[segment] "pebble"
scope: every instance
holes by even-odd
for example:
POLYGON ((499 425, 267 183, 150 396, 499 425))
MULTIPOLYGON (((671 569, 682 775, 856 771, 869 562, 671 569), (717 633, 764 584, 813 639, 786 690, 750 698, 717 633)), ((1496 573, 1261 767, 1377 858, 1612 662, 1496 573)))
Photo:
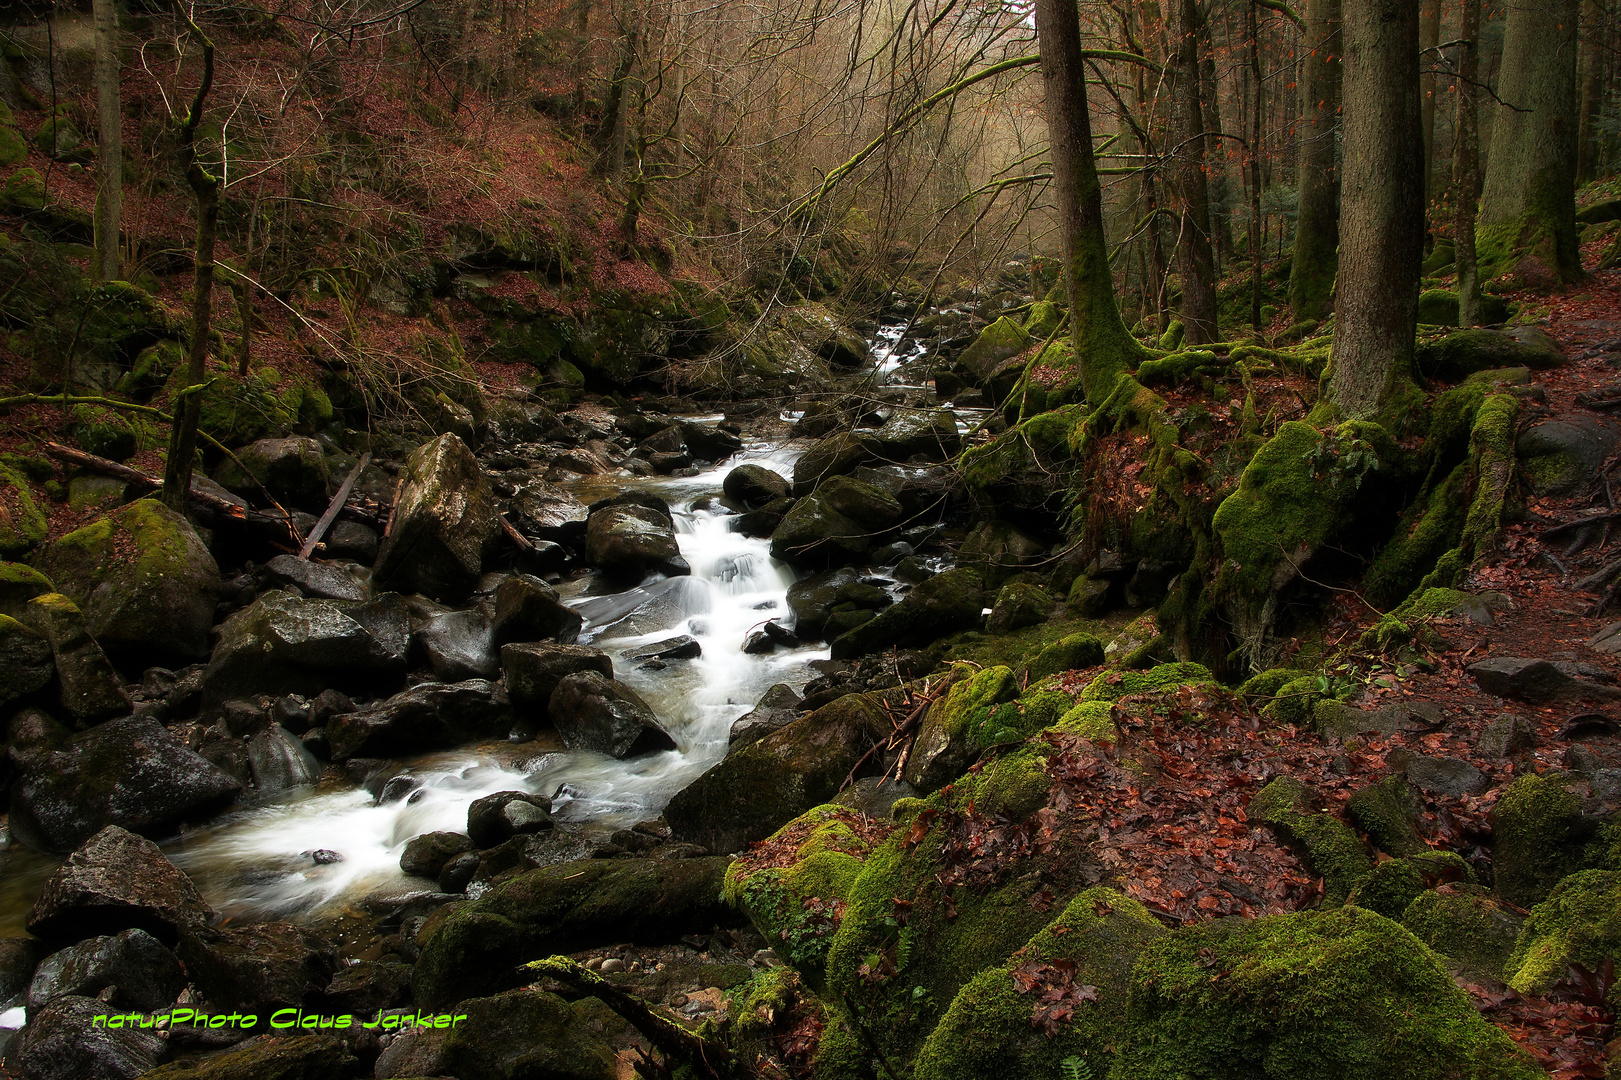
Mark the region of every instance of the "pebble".
POLYGON ((626 971, 626 965, 624 961, 617 958, 609 958, 602 961, 599 970, 604 973, 618 973, 626 971))

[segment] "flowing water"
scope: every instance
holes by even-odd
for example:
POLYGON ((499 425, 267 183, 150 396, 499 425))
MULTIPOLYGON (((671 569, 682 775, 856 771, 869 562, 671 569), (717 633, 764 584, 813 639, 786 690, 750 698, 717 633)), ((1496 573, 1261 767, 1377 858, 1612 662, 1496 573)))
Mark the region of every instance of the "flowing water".
POLYGON ((554 815, 562 822, 604 832, 656 816, 668 799, 724 756, 730 727, 776 682, 798 690, 814 675, 807 663, 828 655, 824 646, 745 656, 741 647, 749 629, 786 612, 785 594, 794 572, 769 555, 769 541, 731 531, 737 516, 718 502, 724 474, 747 461, 790 475, 798 449, 764 443, 689 478, 593 478, 576 486, 584 501, 631 486, 653 492, 669 502, 682 555, 692 567, 692 576, 652 580, 625 592, 601 593, 590 575, 563 585, 562 594, 586 619, 580 640, 610 654, 617 677, 646 698, 679 748, 622 762, 599 754, 563 751, 548 742, 475 748, 427 756, 406 762, 415 784, 409 795, 380 805, 365 789, 305 791, 229 815, 207 829, 191 832, 170 851, 171 858, 197 880, 216 910, 241 917, 270 918, 312 913, 334 902, 424 886, 399 871, 400 853, 413 837, 431 831, 465 831, 468 805, 497 791, 524 790, 554 798, 554 815), (665 661, 661 668, 628 659, 655 642, 683 633, 699 641, 703 653, 695 659, 665 661))

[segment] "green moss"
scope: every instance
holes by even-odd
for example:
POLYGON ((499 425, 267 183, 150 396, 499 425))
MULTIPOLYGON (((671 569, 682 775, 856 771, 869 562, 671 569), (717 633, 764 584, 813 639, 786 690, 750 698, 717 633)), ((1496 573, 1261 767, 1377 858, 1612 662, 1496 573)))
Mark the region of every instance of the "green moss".
MULTIPOLYGON (((1566 976, 1571 963, 1578 963, 1595 972, 1606 958, 1621 963, 1621 871, 1587 870, 1565 877, 1545 900, 1531 909, 1504 969, 1510 987, 1523 994, 1542 996, 1566 976)), ((1621 983, 1610 994, 1611 1005, 1621 1004, 1621 983)))
POLYGON ((959 669, 959 678, 944 698, 929 709, 929 723, 939 725, 953 740, 971 738, 976 729, 982 728, 994 707, 999 704, 1012 702, 1019 694, 1018 682, 1012 670, 1001 666, 972 671, 966 664, 959 669))
POLYGON ((1282 837, 1302 849, 1314 872, 1324 878, 1324 907, 1331 907, 1343 904, 1356 885, 1373 867, 1373 861, 1353 832, 1335 816, 1313 809, 1314 794, 1299 780, 1288 776, 1276 778, 1255 794, 1248 809, 1250 819, 1270 827, 1282 837))
POLYGON ((1431 852, 1406 858, 1392 859, 1378 863, 1352 890, 1346 902, 1398 920, 1417 897, 1444 879, 1473 883, 1474 875, 1462 858, 1451 852, 1431 852))
POLYGON ((1291 668, 1272 668, 1252 676, 1239 686, 1237 692, 1245 697, 1271 697, 1277 695, 1283 686, 1309 676, 1307 672, 1291 668))
POLYGON ((9 497, 0 502, 0 557, 14 557, 43 542, 48 534, 48 523, 43 511, 35 499, 26 479, 16 468, 0 463, 0 487, 9 487, 9 497))
POLYGON ((1179 349, 1185 339, 1185 325, 1179 320, 1173 320, 1160 337, 1158 343, 1159 348, 1168 352, 1179 349))
POLYGON ((1065 671, 1086 669, 1101 664, 1104 658, 1103 644, 1095 635, 1083 632, 1068 635, 1044 647, 1030 660, 1026 669, 1026 676, 1033 682, 1065 671))
POLYGON ((1498 980, 1502 979, 1505 964, 1514 947, 1521 917, 1507 909, 1482 885, 1457 884, 1419 894, 1402 915, 1401 921, 1413 934, 1468 978, 1498 980))
POLYGON ((1419 812, 1419 804, 1413 789, 1402 777, 1393 776, 1361 789, 1352 795, 1346 807, 1351 819, 1379 849, 1399 858, 1419 855, 1430 851, 1414 825, 1419 812))
POLYGON ((1255 1076, 1278 1080, 1380 1080, 1397 1075, 1405 1080, 1527 1080, 1544 1075, 1501 1031, 1480 1016, 1432 953, 1399 925, 1369 910, 1350 908, 1328 912, 1306 912, 1247 921, 1228 920, 1187 928, 1145 948, 1135 967, 1125 1033, 1110 1080, 1249 1080, 1255 1076))
POLYGON ((1570 789, 1570 779, 1559 774, 1525 775, 1514 781, 1502 794, 1492 812, 1493 838, 1492 849, 1496 893, 1510 902, 1526 909, 1546 898, 1563 878, 1583 867, 1585 848, 1595 833, 1594 823, 1582 811, 1582 798, 1570 789))
POLYGON ((1041 342, 1052 336, 1059 327, 1065 314, 1058 304, 1044 300, 1033 303, 1021 328, 1033 341, 1041 342))
POLYGON ((42 572, 23 563, 0 561, 0 612, 15 617, 33 597, 57 592, 54 585, 42 572))
POLYGON ((1278 724, 1304 728, 1310 725, 1316 704, 1330 698, 1323 690, 1323 679, 1316 675, 1304 675, 1281 685, 1276 689, 1272 700, 1260 710, 1262 717, 1278 724))
POLYGON ((998 364, 1018 354, 1036 343, 1028 333, 1010 318, 1003 316, 987 326, 959 358, 959 363, 983 377, 988 376, 998 364))
POLYGON ((1106 1077, 1116 1042, 1122 1036, 1132 964, 1142 949, 1166 932, 1141 904, 1113 890, 1093 887, 1074 898, 1054 922, 1034 937, 1004 964, 980 973, 961 989, 918 1053, 913 1074, 915 1080, 981 1080, 992 1077, 1036 1077, 1060 1080, 1065 1059, 1077 1059, 1092 1077, 1106 1077), (1093 987, 1096 997, 1082 1003, 1051 1037, 1032 1023, 1040 994, 1019 992, 1012 974, 1024 964, 1073 961, 1072 985, 1093 987))
POLYGON ((1122 671, 1106 672, 1096 677, 1080 695, 1079 700, 1085 702, 1097 701, 1112 702, 1129 695, 1165 691, 1182 685, 1211 684, 1213 680, 1210 671, 1202 665, 1190 662, 1180 662, 1160 665, 1144 671, 1122 671))
POLYGON ((1113 718, 1113 704, 1105 701, 1088 701, 1078 703, 1061 717, 1057 724, 1059 730, 1096 742, 1114 744, 1118 739, 1118 731, 1113 718))

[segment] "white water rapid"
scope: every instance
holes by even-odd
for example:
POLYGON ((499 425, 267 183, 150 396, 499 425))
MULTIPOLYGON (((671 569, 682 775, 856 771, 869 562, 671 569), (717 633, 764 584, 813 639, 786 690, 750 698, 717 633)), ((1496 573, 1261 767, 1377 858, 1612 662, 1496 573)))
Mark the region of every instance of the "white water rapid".
POLYGON ((586 500, 632 485, 659 495, 670 504, 681 552, 692 568, 692 576, 649 581, 624 593, 593 593, 591 576, 563 585, 563 596, 587 619, 580 640, 611 655, 616 676, 648 700, 679 748, 622 762, 598 754, 558 751, 554 741, 437 753, 405 762, 414 784, 407 795, 379 805, 365 789, 301 792, 233 814, 178 841, 170 856, 197 881, 216 910, 243 918, 279 918, 309 914, 376 893, 403 893, 426 884, 399 871, 400 854, 411 838, 430 831, 465 831, 468 805, 499 790, 524 790, 555 798, 555 815, 561 822, 607 831, 656 816, 668 799, 725 755, 730 727, 775 683, 787 683, 798 692, 813 675, 808 662, 828 655, 824 646, 745 656, 741 647, 751 627, 786 613, 785 593, 795 574, 768 554, 769 542, 730 531, 737 517, 718 503, 723 478, 734 466, 751 461, 790 476, 797 449, 761 444, 695 477, 639 480, 596 478, 577 493, 586 500), (683 633, 699 641, 703 655, 653 668, 629 659, 652 643, 683 633))

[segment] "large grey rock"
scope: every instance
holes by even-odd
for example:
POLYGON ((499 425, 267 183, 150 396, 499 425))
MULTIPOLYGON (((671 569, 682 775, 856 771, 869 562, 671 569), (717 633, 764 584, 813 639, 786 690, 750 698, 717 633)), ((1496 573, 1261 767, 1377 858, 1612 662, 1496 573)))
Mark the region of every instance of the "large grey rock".
POLYGON ((63 714, 81 724, 92 724, 130 711, 131 702, 108 658, 88 631, 83 612, 68 598, 58 593, 49 593, 33 598, 24 606, 20 622, 46 639, 50 646, 57 678, 58 701, 63 714))
POLYGON ((790 484, 784 477, 770 469, 754 464, 744 464, 736 467, 729 472, 722 483, 725 495, 750 509, 758 507, 789 494, 790 484))
POLYGON ((450 684, 422 684, 354 712, 333 717, 325 727, 333 761, 343 761, 353 757, 393 757, 455 747, 474 740, 506 737, 514 718, 511 701, 498 684, 476 679, 450 684))
POLYGON ((944 636, 979 625, 985 599, 979 574, 973 569, 960 567, 934 576, 916 586, 898 603, 833 640, 831 650, 833 659, 844 659, 890 648, 926 644, 944 636))
POLYGON ((186 820, 202 817, 226 805, 240 790, 239 782, 194 752, 158 722, 145 716, 131 716, 103 724, 72 737, 65 746, 19 777, 13 790, 11 824, 14 833, 28 845, 51 851, 70 851, 109 825, 161 836, 186 820))
POLYGON ((205 926, 213 914, 192 881, 169 861, 153 842, 118 827, 107 827, 81 846, 48 878, 28 917, 27 930, 49 943, 64 944, 134 928, 142 929, 165 943, 174 943, 183 932, 205 926))
POLYGON ((574 644, 583 625, 583 618, 578 612, 561 603, 557 592, 541 579, 529 575, 517 574, 505 579, 496 590, 493 624, 496 644, 550 640, 565 644, 574 644))
POLYGON ((858 609, 876 612, 890 606, 894 601, 884 588, 864 581, 861 573, 848 567, 818 572, 795 582, 787 589, 786 602, 794 617, 794 628, 802 639, 813 639, 821 633, 834 609, 858 609))
POLYGON ((188 521, 155 500, 139 500, 52 543, 41 555, 38 566, 84 613, 87 631, 114 660, 141 667, 156 663, 183 662, 208 655, 210 630, 221 585, 220 571, 212 555, 188 521))
POLYGON ((1456 797, 1481 793, 1491 786, 1491 778, 1468 763, 1459 759, 1439 757, 1419 757, 1408 762, 1405 771, 1408 780, 1420 790, 1436 795, 1456 797))
POLYGON ((567 676, 581 672, 594 671, 609 679, 613 676, 612 660, 603 651, 583 646, 540 642, 511 644, 502 647, 500 653, 506 688, 510 698, 516 708, 525 712, 545 714, 558 684, 567 676))
POLYGON ((427 660, 436 678, 446 682, 474 678, 492 678, 500 671, 496 650, 496 629, 488 615, 478 607, 465 610, 444 612, 432 616, 413 632, 413 648, 427 660))
POLYGON ((957 428, 956 415, 948 409, 917 410, 899 409, 869 438, 869 443, 880 457, 892 462, 905 462, 917 455, 933 461, 943 461, 956 454, 961 448, 962 440, 957 428))
POLYGON ((252 605, 227 619, 202 680, 205 710, 227 700, 246 699, 262 694, 296 693, 311 696, 328 689, 362 693, 393 689, 404 679, 410 625, 396 598, 382 597, 365 605, 326 600, 300 600, 278 591, 261 595, 252 605))
POLYGON ((1519 437, 1516 445, 1517 453, 1524 461, 1524 472, 1536 493, 1544 495, 1570 495, 1582 492, 1597 481, 1599 470, 1621 445, 1621 426, 1597 417, 1569 416, 1541 421, 1528 427, 1519 437))
POLYGON ((118 1013, 120 1009, 89 997, 64 996, 50 1003, 30 1023, 20 1036, 12 1054, 19 1074, 31 1080, 133 1080, 156 1067, 167 1045, 154 1030, 135 1027, 109 1027, 105 1020, 98 1024, 95 1020, 118 1013))
POLYGON ((661 728, 653 709, 628 687, 593 670, 575 673, 561 678, 548 705, 548 715, 568 749, 593 751, 620 758, 676 748, 675 741, 661 728))
POLYGON ((178 952, 192 981, 215 1010, 251 1010, 263 1015, 281 1008, 319 1009, 323 995, 338 965, 334 947, 310 932, 284 921, 251 925, 196 928, 182 937, 178 952))
POLYGON ((767 690, 751 711, 732 723, 729 732, 729 745, 734 748, 756 741, 788 725, 801 715, 802 698, 787 684, 776 684, 767 690))
POLYGON ((1584 699, 1605 701, 1621 699, 1621 689, 1573 678, 1548 661, 1534 658, 1494 657, 1468 665, 1467 670, 1484 690, 1497 696, 1517 698, 1533 704, 1584 699))
POLYGON ((472 849, 473 843, 468 834, 440 831, 420 835, 410 840, 401 856, 401 870, 407 874, 436 880, 447 863, 472 849))
POLYGON ((27 989, 44 951, 39 940, 25 937, 0 938, 0 1002, 9 1002, 27 989))
POLYGON ((543 831, 553 827, 550 799, 522 791, 502 791, 476 800, 469 806, 467 828, 473 845, 479 848, 491 848, 516 836, 543 831))
POLYGON ((233 493, 249 499, 258 496, 261 485, 282 503, 317 511, 324 507, 329 494, 330 472, 318 441, 302 436, 289 437, 263 439, 237 451, 235 459, 227 458, 215 472, 214 480, 233 493))
POLYGON ((864 527, 833 509, 827 500, 811 495, 794 502, 771 535, 771 553, 774 558, 806 566, 839 565, 863 561, 874 539, 864 527))
POLYGON ((246 751, 247 761, 255 787, 261 795, 275 794, 317 783, 321 772, 321 765, 299 738, 278 724, 272 724, 249 740, 246 751))
POLYGON ((573 546, 582 544, 589 512, 586 505, 570 494, 537 478, 531 477, 516 485, 515 492, 508 501, 508 516, 515 528, 529 539, 573 546))
POLYGON ((712 462, 720 462, 742 450, 743 442, 738 436, 710 425, 688 422, 680 425, 681 435, 687 447, 696 458, 712 462))
POLYGON ((306 597, 350 601, 365 601, 368 597, 366 589, 349 574, 337 567, 300 558, 294 555, 282 554, 271 559, 264 567, 268 577, 277 584, 294 584, 306 597))
POLYGON ((173 1004, 186 983, 186 977, 176 957, 155 938, 141 929, 129 929, 114 935, 91 938, 52 954, 38 966, 27 995, 29 1015, 36 1015, 53 1000, 68 995, 95 997, 105 994, 107 1003, 135 1011, 152 1012, 173 1004))
POLYGON ((474 456, 455 434, 444 434, 416 449, 406 463, 390 529, 379 550, 373 580, 378 587, 422 594, 447 602, 463 599, 475 586, 486 557, 493 551, 500 533, 495 497, 474 456))
POLYGON ((1505 713, 1493 718, 1482 731, 1476 743, 1476 754, 1486 758, 1498 758, 1512 756, 1533 749, 1537 743, 1535 726, 1528 719, 1505 713))
POLYGON ((587 523, 585 544, 587 561, 608 574, 624 577, 641 577, 655 572, 671 576, 690 574, 690 567, 680 553, 668 508, 657 497, 625 495, 594 506, 587 523))

